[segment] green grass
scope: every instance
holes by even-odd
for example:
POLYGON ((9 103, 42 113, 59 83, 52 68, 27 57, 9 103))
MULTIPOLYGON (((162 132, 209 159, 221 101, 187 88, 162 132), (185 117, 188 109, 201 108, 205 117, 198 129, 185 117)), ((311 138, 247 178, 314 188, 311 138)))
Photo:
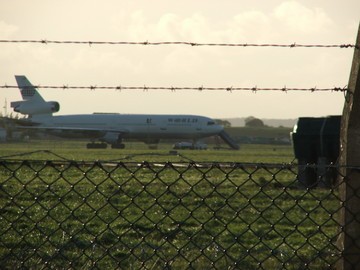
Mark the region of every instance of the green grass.
MULTIPOLYGON (((76 142, 61 145, 55 144, 51 151, 67 159, 82 160, 120 160, 128 163, 96 162, 85 163, 65 162, 27 162, 11 160, 0 163, 0 262, 2 269, 42 269, 46 268, 101 269, 182 269, 186 268, 203 269, 215 268, 220 269, 234 268, 239 269, 329 269, 339 257, 334 241, 338 231, 336 220, 339 204, 336 191, 327 189, 306 190, 297 188, 295 167, 248 165, 234 167, 229 162, 221 166, 201 167, 187 163, 188 159, 197 161, 287 163, 293 160, 291 148, 287 146, 249 146, 237 151, 214 150, 202 151, 179 151, 181 155, 169 155, 170 145, 157 150, 141 149, 141 145, 135 144, 124 150, 83 150, 76 142), (170 161, 180 166, 173 167, 166 161, 170 161), (152 164, 142 163, 144 159, 152 164)), ((51 142, 42 143, 27 148, 14 145, 3 146, 3 155, 47 149, 51 142)), ((60 159, 46 152, 36 152, 31 159, 60 159)))
POLYGON ((191 160, 200 161, 231 162, 249 162, 288 163, 292 162, 294 158, 292 146, 288 145, 264 145, 244 144, 239 151, 226 149, 214 150, 215 145, 208 144, 209 150, 176 150, 177 154, 173 154, 172 144, 164 143, 160 143, 157 150, 149 149, 145 143, 133 142, 126 143, 126 149, 85 149, 86 141, 68 141, 60 140, 61 141, 50 140, 46 141, 34 140, 30 142, 0 144, 1 153, 0 158, 5 157, 8 159, 29 159, 33 160, 40 159, 60 160, 58 159, 95 161, 96 160, 133 161, 187 161, 191 160))

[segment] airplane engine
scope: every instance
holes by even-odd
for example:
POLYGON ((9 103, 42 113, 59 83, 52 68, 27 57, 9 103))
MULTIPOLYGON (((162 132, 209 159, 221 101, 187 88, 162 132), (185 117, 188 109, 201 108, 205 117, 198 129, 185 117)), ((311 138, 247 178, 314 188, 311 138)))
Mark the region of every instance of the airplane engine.
POLYGON ((46 102, 39 104, 34 102, 24 101, 18 101, 14 102, 11 102, 11 106, 14 110, 16 112, 23 114, 31 115, 38 114, 45 114, 58 112, 60 109, 60 105, 58 102, 52 101, 46 102))

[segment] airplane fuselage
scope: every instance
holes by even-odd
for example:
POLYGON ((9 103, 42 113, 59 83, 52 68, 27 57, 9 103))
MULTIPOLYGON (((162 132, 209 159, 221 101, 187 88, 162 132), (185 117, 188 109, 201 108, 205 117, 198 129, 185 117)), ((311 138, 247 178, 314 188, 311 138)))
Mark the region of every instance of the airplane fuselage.
POLYGON ((157 115, 153 114, 149 115, 137 114, 101 114, 85 114, 73 115, 53 116, 35 117, 32 121, 38 123, 38 127, 45 128, 54 135, 66 137, 73 136, 82 131, 81 137, 103 137, 105 141, 114 140, 116 135, 120 133, 122 138, 126 138, 143 140, 156 139, 165 139, 169 138, 190 139, 196 140, 205 137, 219 134, 222 131, 223 127, 215 123, 211 118, 195 115, 157 115), (85 135, 87 132, 88 136, 85 135))

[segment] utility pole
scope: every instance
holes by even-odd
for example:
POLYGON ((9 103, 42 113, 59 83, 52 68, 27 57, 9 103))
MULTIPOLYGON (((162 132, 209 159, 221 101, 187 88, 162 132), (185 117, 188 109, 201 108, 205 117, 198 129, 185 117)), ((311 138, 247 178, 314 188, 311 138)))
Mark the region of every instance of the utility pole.
POLYGON ((348 86, 348 90, 345 97, 345 101, 342 118, 340 140, 340 153, 339 166, 340 170, 338 179, 339 181, 339 194, 341 202, 340 217, 340 230, 337 245, 338 249, 341 253, 341 258, 338 262, 337 269, 341 270, 360 269, 360 24, 359 26, 356 43, 348 86))

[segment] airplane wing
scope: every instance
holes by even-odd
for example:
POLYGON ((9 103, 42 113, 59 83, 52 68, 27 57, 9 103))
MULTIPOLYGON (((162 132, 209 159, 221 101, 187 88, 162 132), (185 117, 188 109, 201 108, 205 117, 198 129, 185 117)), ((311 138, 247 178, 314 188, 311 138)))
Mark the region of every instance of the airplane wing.
POLYGON ((47 133, 61 137, 71 137, 75 136, 76 137, 95 138, 99 138, 103 137, 108 134, 112 134, 118 136, 122 136, 131 132, 126 129, 104 129, 94 128, 72 127, 68 127, 66 126, 60 127, 42 126, 35 123, 32 123, 28 121, 23 121, 19 122, 18 120, 10 127, 13 129, 32 132, 31 131, 47 133))
POLYGON ((39 126, 17 126, 17 128, 22 129, 36 130, 43 131, 56 131, 73 132, 77 132, 82 133, 80 132, 91 133, 91 132, 98 133, 106 133, 108 132, 125 134, 129 133, 129 130, 123 129, 108 129, 90 128, 70 127, 65 127, 67 126, 61 127, 57 127, 39 126))

